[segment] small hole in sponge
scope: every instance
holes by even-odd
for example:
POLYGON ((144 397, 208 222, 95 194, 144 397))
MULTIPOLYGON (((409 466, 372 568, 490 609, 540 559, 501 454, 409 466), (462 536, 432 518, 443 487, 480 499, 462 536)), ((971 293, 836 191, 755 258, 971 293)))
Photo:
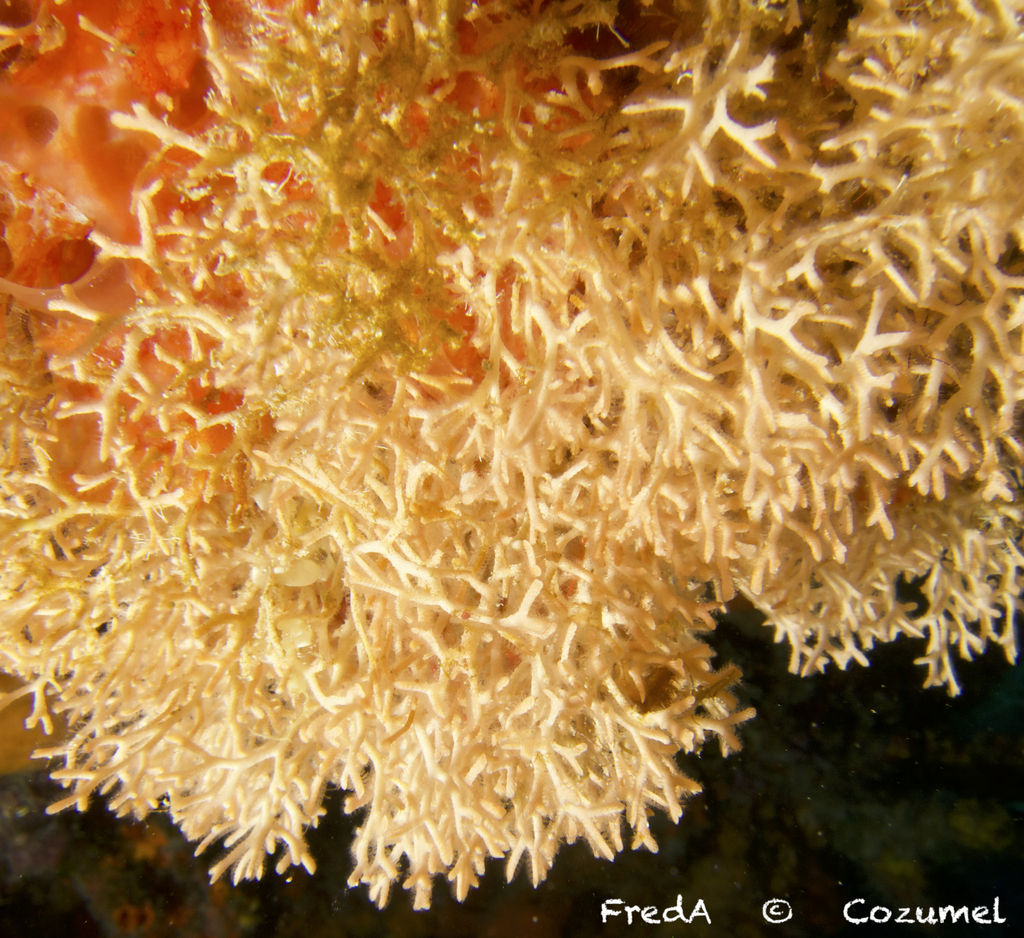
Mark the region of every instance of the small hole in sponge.
POLYGON ((97 252, 96 246, 86 239, 68 239, 53 245, 47 253, 40 275, 38 286, 45 289, 76 281, 90 269, 97 252))
POLYGON ((27 26, 33 21, 33 12, 30 0, 0 0, 0 25, 17 28, 27 26))
POLYGON ((9 247, 4 239, 0 238, 0 277, 7 277, 13 268, 13 258, 9 247))
POLYGON ((20 108, 20 117, 29 140, 38 147, 45 147, 51 140, 59 127, 59 121, 55 113, 47 107, 40 105, 32 105, 20 108))

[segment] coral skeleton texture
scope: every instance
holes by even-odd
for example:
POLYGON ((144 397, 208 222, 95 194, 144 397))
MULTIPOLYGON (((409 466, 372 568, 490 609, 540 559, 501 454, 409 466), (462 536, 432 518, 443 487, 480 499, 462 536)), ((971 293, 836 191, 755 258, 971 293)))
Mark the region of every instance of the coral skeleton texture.
POLYGON ((760 608, 802 674, 866 659, 874 642, 921 638, 928 683, 957 691, 953 661, 998 644, 1012 661, 1024 564, 1019 497, 1024 389, 1024 7, 1018 0, 865 0, 847 24, 835 4, 665 0, 617 9, 613 2, 189 2, 40 3, 0 30, 0 184, 4 189, 6 329, 0 391, 0 668, 25 680, 36 724, 63 713, 68 731, 52 748, 71 807, 104 793, 119 814, 167 810, 190 839, 227 846, 212 875, 260 876, 266 855, 315 868, 303 838, 329 785, 347 789, 346 812, 360 812, 352 877, 382 906, 398 881, 425 907, 440 873, 462 899, 494 856, 542 881, 561 843, 582 838, 603 858, 623 849, 623 815, 635 845, 657 850, 647 820, 655 808, 676 820, 697 786, 675 761, 717 737, 725 752, 737 747, 736 669, 712 665, 713 614, 738 595, 760 608), (900 579, 919 580, 924 604, 898 601, 900 579))

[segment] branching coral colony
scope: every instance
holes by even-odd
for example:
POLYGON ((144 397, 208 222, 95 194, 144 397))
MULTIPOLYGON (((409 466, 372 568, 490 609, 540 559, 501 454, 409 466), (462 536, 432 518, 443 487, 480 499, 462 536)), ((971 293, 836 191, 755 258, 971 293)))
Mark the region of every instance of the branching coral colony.
POLYGON ((1024 400, 1024 4, 1018 0, 866 0, 847 25, 833 5, 683 0, 625 10, 605 2, 109 2, 24 5, 1 30, 6 339, 3 356, 0 667, 25 679, 37 722, 64 713, 69 737, 54 748, 70 807, 105 792, 119 814, 167 809, 188 837, 229 848, 212 875, 260 876, 265 855, 284 845, 279 867, 314 864, 303 840, 329 784, 349 790, 345 811, 362 811, 352 876, 383 906, 398 879, 426 906, 437 873, 463 898, 491 856, 543 879, 561 842, 584 838, 600 857, 620 851, 623 813, 638 844, 656 850, 647 822, 654 807, 677 819, 695 785, 675 762, 713 736, 735 748, 734 669, 713 670, 712 613, 739 593, 761 608, 802 673, 848 662, 901 635, 926 639, 927 682, 958 690, 951 660, 997 644, 1014 659, 1013 615, 1022 583, 1019 404, 1024 400), (923 577, 924 614, 896 600, 899 576, 923 577))

